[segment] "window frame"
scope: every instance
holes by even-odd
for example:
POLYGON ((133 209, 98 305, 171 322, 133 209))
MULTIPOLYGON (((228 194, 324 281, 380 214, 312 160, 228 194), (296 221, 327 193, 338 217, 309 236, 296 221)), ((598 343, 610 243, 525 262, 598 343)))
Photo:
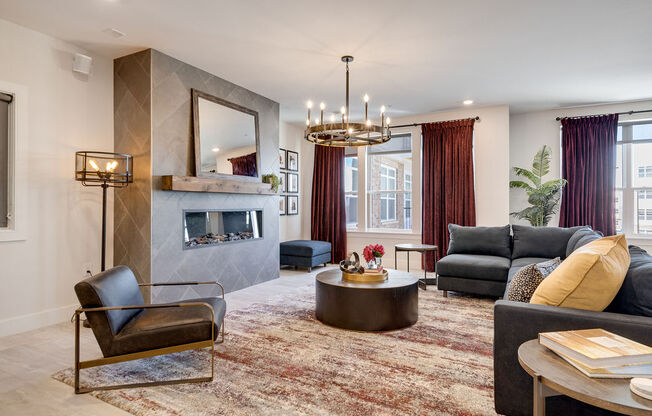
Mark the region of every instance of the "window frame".
POLYGON ((0 80, 0 91, 13 96, 12 102, 9 106, 8 123, 8 170, 7 174, 8 184, 8 226, 0 228, 0 241, 26 241, 29 210, 27 202, 27 159, 29 95, 29 91, 26 86, 0 80))
MULTIPOLYGON (((356 155, 345 155, 345 169, 347 168, 346 159, 351 157, 351 159, 356 158, 357 162, 357 166, 351 165, 351 169, 356 171, 357 175, 356 174, 357 183, 355 184, 357 189, 355 190, 347 191, 345 188, 345 208, 347 205, 346 200, 351 199, 354 195, 357 199, 357 203, 358 205, 360 200, 359 195, 359 188, 360 190, 359 181, 360 172, 359 165, 359 157, 356 153, 356 155)), ((346 220, 346 224, 347 230, 354 229, 358 228, 359 222, 359 215, 357 215, 356 222, 348 222, 348 217, 346 220)), ((353 182, 352 187, 353 189, 353 182)))
MULTIPOLYGON (((368 146, 356 148, 358 160, 358 209, 357 213, 358 221, 357 227, 347 223, 347 232, 352 233, 393 234, 421 235, 421 156, 422 138, 420 126, 395 129, 391 138, 410 137, 412 162, 410 171, 411 177, 411 190, 389 190, 398 200, 398 194, 409 194, 411 203, 411 228, 406 229, 390 228, 372 228, 370 217, 371 202, 373 193, 387 193, 387 191, 376 191, 372 193, 368 191, 369 175, 368 146)), ((395 208, 396 222, 400 215, 395 208)), ((397 170, 395 179, 397 185, 399 179, 397 170)))
MULTIPOLYGON (((617 146, 621 146, 622 164, 622 179, 621 183, 615 183, 614 191, 622 194, 622 233, 633 238, 640 239, 652 239, 652 233, 638 233, 636 229, 640 219, 638 204, 641 199, 648 199, 648 195, 652 192, 652 187, 633 186, 635 176, 638 178, 645 178, 652 177, 652 165, 645 165, 637 168, 635 173, 632 166, 633 162, 633 146, 639 144, 652 144, 652 139, 642 139, 634 140, 633 135, 633 126, 652 124, 652 120, 639 120, 635 121, 622 121, 617 124, 622 128, 621 140, 617 140, 617 146), (645 197, 643 198, 636 194, 641 191, 645 191, 645 197), (643 170, 643 176, 641 176, 641 167, 643 170), (650 170, 650 176, 648 176, 648 170, 650 170)), ((646 211, 643 211, 643 217, 646 217, 646 211)), ((616 204, 616 212, 618 209, 618 204, 616 204)))

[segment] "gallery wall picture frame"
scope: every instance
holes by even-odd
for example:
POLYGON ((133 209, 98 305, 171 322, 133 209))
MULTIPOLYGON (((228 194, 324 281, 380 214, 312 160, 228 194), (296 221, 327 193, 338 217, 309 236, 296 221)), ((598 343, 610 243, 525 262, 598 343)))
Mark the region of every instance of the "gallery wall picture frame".
POLYGON ((287 215, 298 215, 299 211, 298 202, 298 195, 288 195, 287 198, 287 215))
POLYGON ((285 195, 280 195, 279 198, 279 215, 282 216, 287 215, 287 196, 285 195))
POLYGON ((287 169, 287 154, 285 149, 279 148, 279 163, 280 169, 284 170, 287 169))
POLYGON ((286 188, 288 193, 298 193, 299 186, 298 182, 299 178, 298 174, 294 173, 287 173, 287 175, 286 188))
POLYGON ((287 191, 287 173, 285 172, 280 172, 279 175, 279 185, 278 192, 282 193, 286 193, 287 191))
POLYGON ((287 157, 287 170, 293 171, 297 171, 299 170, 298 163, 299 165, 298 156, 298 152, 288 150, 286 151, 287 157))

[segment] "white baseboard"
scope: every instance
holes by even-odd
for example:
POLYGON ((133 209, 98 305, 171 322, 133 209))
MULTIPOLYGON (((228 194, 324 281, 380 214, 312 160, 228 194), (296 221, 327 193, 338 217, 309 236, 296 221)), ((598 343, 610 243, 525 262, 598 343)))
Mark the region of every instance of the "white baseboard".
POLYGON ((55 308, 10 318, 0 320, 0 337, 16 334, 63 322, 69 320, 74 312, 79 307, 78 303, 66 306, 55 308))

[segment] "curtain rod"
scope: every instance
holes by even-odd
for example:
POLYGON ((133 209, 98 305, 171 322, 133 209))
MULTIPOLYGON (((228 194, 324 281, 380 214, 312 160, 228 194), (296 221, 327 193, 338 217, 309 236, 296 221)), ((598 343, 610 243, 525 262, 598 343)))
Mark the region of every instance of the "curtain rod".
POLYGON ((0 100, 9 104, 10 103, 13 101, 13 96, 9 94, 1 93, 0 94, 0 100))
MULTIPOLYGON (((598 114, 582 116, 576 116, 560 117, 556 117, 556 120, 559 121, 565 119, 569 119, 587 117, 591 117, 602 116, 612 114, 614 113, 607 113, 609 114, 598 114)), ((639 110, 635 111, 633 110, 629 110, 631 111, 619 112, 616 113, 615 114, 619 115, 630 115, 640 113, 645 113, 652 112, 652 110, 639 110)))
MULTIPOLYGON (((420 126, 423 124, 428 124, 426 123, 411 123, 413 124, 394 125, 390 125, 390 129, 395 128, 411 127, 420 126)), ((475 117, 466 118, 460 119, 450 120, 438 121, 438 122, 459 121, 464 120, 468 120, 472 119, 477 121, 481 120, 480 119, 479 115, 475 117)))

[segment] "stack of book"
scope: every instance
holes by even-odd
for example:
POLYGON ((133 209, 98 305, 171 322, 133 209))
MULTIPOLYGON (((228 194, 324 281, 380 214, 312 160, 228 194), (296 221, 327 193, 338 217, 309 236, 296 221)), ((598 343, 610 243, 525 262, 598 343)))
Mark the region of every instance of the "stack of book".
POLYGON ((628 378, 637 377, 652 378, 652 348, 604 330, 600 329, 581 330, 539 333, 539 340, 540 344, 550 349, 587 376, 597 378, 628 378))

